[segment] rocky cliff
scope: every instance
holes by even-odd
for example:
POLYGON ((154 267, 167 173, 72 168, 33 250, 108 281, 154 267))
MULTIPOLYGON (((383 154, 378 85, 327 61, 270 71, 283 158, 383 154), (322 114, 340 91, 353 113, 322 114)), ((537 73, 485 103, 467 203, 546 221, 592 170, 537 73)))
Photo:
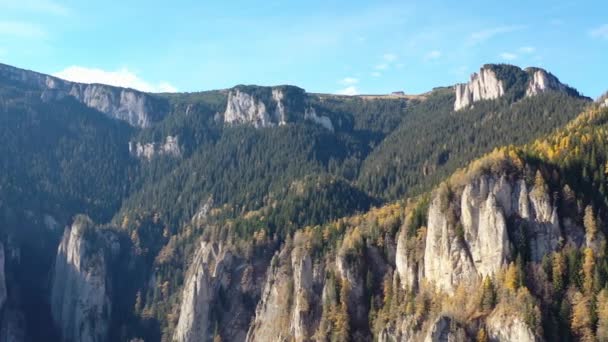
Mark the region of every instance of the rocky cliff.
POLYGON ((168 112, 168 107, 165 101, 152 95, 129 89, 97 84, 85 84, 70 82, 54 77, 5 65, 0 63, 0 80, 29 86, 41 92, 41 99, 48 101, 71 97, 89 107, 99 111, 113 118, 125 121, 135 127, 148 127, 153 123, 162 119, 168 112))
POLYGON ((268 271, 268 275, 260 301, 257 306, 256 313, 247 336, 247 341, 310 341, 315 333, 321 317, 320 291, 323 287, 324 277, 323 267, 319 264, 314 265, 310 256, 305 249, 300 246, 291 250, 288 246, 275 256, 268 271))
POLYGON ((132 142, 134 141, 129 142, 129 152, 135 157, 143 159, 150 160, 156 156, 168 156, 178 158, 182 156, 182 152, 179 144, 179 140, 178 136, 172 136, 168 135, 163 143, 158 143, 154 142, 150 143, 132 142))
POLYGON ((608 107, 608 92, 603 95, 597 100, 597 104, 598 102, 600 106, 602 108, 608 107))
POLYGON ((526 71, 531 75, 526 92, 526 96, 534 96, 544 92, 551 91, 556 91, 563 92, 567 91, 567 87, 558 80, 557 77, 542 69, 534 68, 527 68, 526 71))
POLYGON ((483 100, 490 100, 500 98, 505 92, 503 82, 499 80, 495 72, 489 67, 482 67, 479 72, 472 75, 469 82, 465 84, 459 84, 455 86, 456 99, 454 105, 454 110, 456 111, 470 107, 475 102, 483 100))
POLYGON ((83 216, 78 216, 70 228, 66 229, 58 249, 55 265, 53 272, 50 302, 53 320, 58 328, 64 341, 82 341, 93 342, 106 340, 110 321, 111 305, 108 293, 107 268, 105 252, 100 246, 100 233, 96 231, 91 220, 83 216))
POLYGON ((226 109, 224 113, 224 122, 229 125, 238 124, 244 124, 251 125, 257 128, 277 126, 281 126, 289 123, 307 120, 316 123, 329 130, 333 131, 334 128, 330 118, 323 116, 318 116, 314 108, 306 104, 306 94, 303 89, 287 86, 270 88, 266 87, 240 86, 230 90, 227 101, 226 109))
MULTIPOLYGON (((530 188, 522 178, 511 178, 503 175, 482 175, 473 179, 462 188, 458 197, 449 200, 447 194, 441 190, 435 192, 428 211, 428 227, 425 245, 424 260, 424 279, 433 283, 441 290, 452 293, 459 284, 473 281, 485 276, 491 276, 512 260, 512 243, 509 237, 507 221, 513 222, 528 229, 528 233, 531 258, 536 261, 540 261, 544 255, 553 251, 561 244, 562 236, 558 215, 548 190, 537 186, 530 188)), ((407 263, 396 265, 401 273, 411 274, 411 265, 407 263)))
POLYGON ((454 112, 472 107, 475 102, 486 100, 495 100, 509 94, 510 101, 517 101, 524 97, 530 97, 549 92, 559 92, 568 94, 576 97, 580 97, 579 93, 574 89, 562 84, 557 77, 543 69, 532 67, 527 68, 523 70, 515 66, 502 64, 498 65, 493 64, 489 64, 482 67, 479 72, 472 74, 469 82, 465 84, 457 84, 455 87, 455 93, 454 112))
POLYGON ((174 340, 186 342, 211 340, 213 337, 211 313, 219 291, 222 286, 227 287, 229 281, 230 269, 233 259, 232 254, 223 245, 203 241, 195 255, 188 272, 183 291, 179 319, 174 334, 174 340))

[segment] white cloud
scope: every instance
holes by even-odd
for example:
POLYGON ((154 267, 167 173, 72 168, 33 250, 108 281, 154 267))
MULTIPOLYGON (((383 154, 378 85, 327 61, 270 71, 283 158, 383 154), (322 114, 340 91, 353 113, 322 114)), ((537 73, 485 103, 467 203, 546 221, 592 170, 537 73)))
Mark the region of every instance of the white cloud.
POLYGON ((356 78, 352 77, 347 77, 339 81, 340 84, 347 85, 353 85, 358 83, 360 81, 356 78))
POLYGON ((486 29, 475 32, 472 33, 469 38, 469 44, 472 45, 478 44, 488 40, 498 35, 503 34, 509 33, 521 30, 526 27, 519 25, 513 25, 511 26, 504 26, 486 29))
POLYGON ((374 69, 379 70, 384 70, 388 69, 389 65, 386 63, 382 63, 377 65, 374 67, 374 69))
POLYGON ((395 54, 391 53, 387 53, 383 55, 383 59, 388 62, 393 62, 397 60, 398 58, 399 57, 395 54))
POLYGON ((350 95, 348 96, 358 95, 359 93, 358 88, 354 86, 350 86, 348 87, 338 91, 337 94, 342 95, 350 95))
POLYGON ((81 67, 83 66, 71 66, 63 70, 55 73, 52 75, 72 82, 89 83, 98 83, 121 87, 130 88, 146 92, 176 92, 177 88, 167 82, 160 82, 157 84, 150 83, 140 78, 134 73, 126 68, 123 68, 116 71, 107 71, 100 69, 81 67))
POLYGON ((519 52, 528 54, 533 53, 536 51, 536 48, 531 46, 524 46, 519 48, 519 52))
POLYGON ((372 71, 370 75, 373 77, 379 77, 383 74, 382 73, 375 71, 373 73, 372 71))
POLYGON ((33 23, 20 21, 0 21, 0 36, 7 36, 19 38, 37 39, 46 38, 48 33, 41 27, 33 23))
POLYGON ((595 38, 599 38, 608 39, 608 24, 604 24, 604 25, 598 27, 590 31, 590 35, 595 38))
POLYGON ((424 59, 428 61, 429 60, 434 60, 439 58, 443 55, 442 54, 441 52, 437 50, 432 50, 434 51, 431 51, 426 54, 424 59))
POLYGON ((504 59, 505 60, 510 61, 514 60, 518 58, 518 55, 513 53, 505 52, 504 52, 500 54, 500 58, 504 59))
POLYGON ((17 1, 11 0, 0 0, 0 6, 4 9, 20 10, 27 11, 38 12, 46 14, 61 16, 65 16, 70 14, 71 10, 67 7, 57 2, 50 0, 21 0, 17 1))

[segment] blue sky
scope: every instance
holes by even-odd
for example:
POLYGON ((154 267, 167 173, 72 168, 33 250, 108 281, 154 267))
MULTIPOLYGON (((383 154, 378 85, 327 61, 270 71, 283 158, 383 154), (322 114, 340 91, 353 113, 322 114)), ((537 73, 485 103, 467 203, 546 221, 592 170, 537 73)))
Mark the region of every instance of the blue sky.
POLYGON ((225 88, 238 84, 294 84, 313 92, 344 93, 384 93, 400 90, 413 94, 428 91, 434 87, 463 82, 484 63, 509 63, 521 66, 541 66, 554 73, 564 82, 595 98, 608 89, 608 1, 507 1, 384 1, 378 0, 238 1, 120 1, 0 0, 0 62, 80 81, 109 83, 133 87, 147 91, 192 91, 225 88))

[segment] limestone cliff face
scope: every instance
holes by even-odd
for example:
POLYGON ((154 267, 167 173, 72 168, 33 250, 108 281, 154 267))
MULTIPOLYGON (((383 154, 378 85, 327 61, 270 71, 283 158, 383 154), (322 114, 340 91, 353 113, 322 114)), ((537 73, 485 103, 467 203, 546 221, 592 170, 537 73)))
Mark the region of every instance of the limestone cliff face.
POLYGON ((522 319, 522 318, 517 315, 509 314, 500 308, 498 308, 486 319, 486 324, 489 338, 493 341, 516 342, 534 342, 538 340, 534 333, 522 319))
POLYGON ((257 128, 280 126, 293 122, 307 120, 320 125, 329 130, 333 131, 334 127, 330 119, 324 116, 318 116, 314 108, 306 106, 304 99, 306 95, 302 89, 288 91, 281 87, 275 88, 271 88, 259 87, 257 91, 250 88, 237 88, 232 89, 229 93, 226 108, 224 115, 224 123, 231 125, 236 124, 242 124, 251 125, 257 128), (267 92, 269 93, 267 97, 261 96, 257 93, 263 94, 267 92))
POLYGON ((526 92, 526 96, 534 96, 544 92, 551 91, 566 91, 567 87, 563 84, 553 75, 542 69, 526 69, 531 75, 526 92))
POLYGON ((404 228, 399 234, 396 250, 395 264, 403 289, 408 289, 415 290, 423 274, 422 273, 423 269, 422 264, 415 260, 413 252, 408 250, 406 231, 404 228))
POLYGON ((607 92, 599 98, 597 102, 600 106, 601 108, 605 108, 608 107, 608 92, 607 92))
POLYGON ((91 108, 98 110, 110 117, 128 122, 131 126, 142 127, 147 127, 163 118, 167 113, 167 109, 163 101, 151 95, 134 90, 98 84, 85 84, 70 82, 54 77, 5 65, 0 64, 0 77, 32 87, 41 91, 41 98, 46 101, 71 97, 91 108))
POLYGON ((3 307, 6 302, 7 298, 6 276, 5 273, 5 257, 4 248, 2 243, 0 243, 0 312, 2 312, 3 307))
POLYGON ((432 342, 463 342, 472 340, 467 334, 465 328, 458 322, 448 316, 442 315, 428 322, 421 327, 412 316, 403 316, 398 323, 398 327, 388 327, 382 330, 377 338, 379 342, 417 341, 432 342))
POLYGON ((53 319, 60 332, 64 341, 85 341, 90 342, 106 340, 110 319, 111 305, 108 294, 107 267, 105 254, 103 249, 99 247, 98 233, 94 231, 93 223, 87 217, 79 216, 75 220, 71 228, 66 229, 58 249, 53 275, 50 301, 53 319))
POLYGON ((261 298, 256 309, 256 313, 247 336, 247 341, 311 341, 321 317, 321 307, 319 291, 322 287, 323 274, 319 265, 313 265, 311 257, 304 248, 297 247, 292 249, 285 248, 273 258, 261 298))
POLYGON ((224 114, 224 122, 228 124, 250 124, 257 128, 262 127, 267 127, 275 125, 279 122, 276 117, 272 118, 270 114, 267 110, 266 104, 260 100, 255 99, 252 95, 248 94, 237 89, 230 92, 228 97, 226 110, 224 114))
POLYGON ((200 246, 196 253, 188 272, 183 291, 179 319, 174 334, 174 340, 186 342, 191 341, 204 341, 212 339, 211 313, 212 307, 222 284, 226 285, 229 280, 229 274, 226 270, 230 268, 234 255, 220 244, 202 241, 200 246))
MULTIPOLYGON (((437 190, 434 194, 428 212, 428 226, 424 256, 424 278, 445 292, 452 293, 460 283, 474 281, 481 276, 492 275, 512 259, 512 244, 509 238, 507 221, 511 220, 516 224, 525 224, 528 234, 531 256, 534 261, 540 261, 544 255, 557 249, 562 237, 557 211, 546 189, 534 188, 530 191, 522 179, 509 179, 504 175, 480 175, 466 184, 457 198, 448 203, 446 197, 437 190)), ((397 259, 397 267, 400 273, 408 273, 407 261, 403 256, 397 259)), ((411 278, 406 275, 405 280, 411 278)))
POLYGON ((550 92, 558 92, 565 93, 572 96, 580 97, 578 91, 563 84, 552 74, 542 69, 533 67, 522 70, 518 67, 509 65, 486 65, 480 69, 479 73, 474 73, 468 83, 464 84, 459 84, 455 86, 455 94, 454 111, 470 108, 476 102, 484 100, 494 100, 502 97, 508 93, 515 96, 512 100, 519 100, 522 96, 529 97, 536 96, 543 93, 550 92))
POLYGON ((168 135, 163 143, 151 143, 129 142, 129 152, 134 156, 138 158, 143 159, 150 160, 156 156, 170 156, 176 158, 182 157, 182 152, 179 143, 179 138, 176 136, 172 136, 168 135))
POLYGON ((474 73, 468 83, 464 84, 459 84, 455 86, 456 99, 454 105, 454 110, 456 111, 470 107, 475 102, 483 100, 490 100, 500 98, 505 92, 503 82, 499 80, 495 72, 490 67, 484 67, 480 69, 479 73, 474 73))

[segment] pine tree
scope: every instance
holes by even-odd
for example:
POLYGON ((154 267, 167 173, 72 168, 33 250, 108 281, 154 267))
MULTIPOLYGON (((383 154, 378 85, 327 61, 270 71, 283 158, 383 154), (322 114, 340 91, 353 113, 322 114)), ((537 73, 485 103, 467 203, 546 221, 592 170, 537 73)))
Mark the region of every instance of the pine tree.
POLYGON ((565 260, 561 252, 557 252, 553 254, 552 267, 552 277, 553 289, 555 293, 559 296, 565 288, 565 281, 564 274, 565 276, 566 265, 565 260))
POLYGON ((492 282, 490 278, 486 276, 483 282, 482 287, 481 310, 488 311, 492 310, 495 304, 496 298, 495 290, 492 282))

